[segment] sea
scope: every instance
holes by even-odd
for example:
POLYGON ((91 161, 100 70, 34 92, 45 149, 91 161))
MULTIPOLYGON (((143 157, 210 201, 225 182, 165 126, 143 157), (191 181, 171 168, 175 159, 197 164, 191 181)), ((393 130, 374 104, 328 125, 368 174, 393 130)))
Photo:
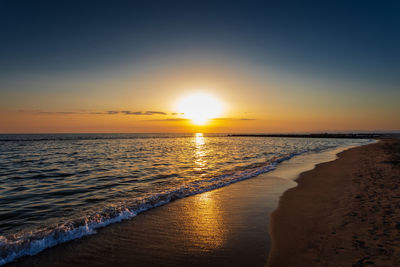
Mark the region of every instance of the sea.
POLYGON ((36 254, 46 249, 71 240, 96 233, 96 229, 134 217, 143 212, 182 198, 219 188, 272 171, 281 163, 295 157, 369 143, 372 140, 360 139, 250 137, 235 137, 224 134, 197 134, 4 134, 0 135, 0 266, 23 256, 36 254))

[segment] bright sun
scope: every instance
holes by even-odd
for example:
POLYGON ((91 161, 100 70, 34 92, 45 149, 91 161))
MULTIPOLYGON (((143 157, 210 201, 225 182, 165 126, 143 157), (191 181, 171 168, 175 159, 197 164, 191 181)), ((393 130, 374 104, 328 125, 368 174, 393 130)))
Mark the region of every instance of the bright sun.
POLYGON ((193 93, 183 97, 178 101, 177 105, 177 109, 179 113, 183 113, 183 116, 188 119, 191 119, 194 124, 199 125, 204 125, 209 119, 216 118, 221 115, 223 106, 221 102, 216 98, 211 95, 204 93, 193 93))

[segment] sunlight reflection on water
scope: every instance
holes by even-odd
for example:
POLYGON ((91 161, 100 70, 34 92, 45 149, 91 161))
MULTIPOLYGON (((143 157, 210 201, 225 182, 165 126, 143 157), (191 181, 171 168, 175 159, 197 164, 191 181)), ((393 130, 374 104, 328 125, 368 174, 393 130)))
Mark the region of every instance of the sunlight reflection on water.
MULTIPOLYGON (((196 147, 195 145, 194 157, 195 157, 194 161, 195 165, 194 170, 201 172, 203 170, 207 163, 206 158, 206 153, 211 153, 214 151, 206 151, 206 149, 204 147, 205 143, 205 139, 202 133, 196 133, 195 138, 194 136, 195 143, 196 147)), ((199 173, 202 175, 205 175, 201 173, 199 173)))

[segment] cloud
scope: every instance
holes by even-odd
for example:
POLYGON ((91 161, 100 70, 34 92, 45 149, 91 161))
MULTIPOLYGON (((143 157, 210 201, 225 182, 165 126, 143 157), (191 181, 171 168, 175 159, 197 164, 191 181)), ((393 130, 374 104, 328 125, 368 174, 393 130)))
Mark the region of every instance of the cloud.
MULTIPOLYGON (((122 114, 120 115, 141 116, 147 116, 160 115, 165 116, 169 114, 161 111, 142 111, 120 110, 96 111, 81 110, 79 111, 53 111, 31 110, 18 110, 18 112, 29 113, 33 114, 46 115, 105 115, 115 115, 122 114)), ((216 121, 252 121, 257 119, 249 118, 225 118, 221 117, 223 118, 218 118, 210 119, 216 121)), ((191 119, 183 118, 168 118, 164 119, 148 120, 150 121, 188 121, 191 119)), ((178 116, 184 115, 183 113, 171 113, 169 115, 178 116)))
POLYGON ((167 113, 158 111, 146 111, 144 115, 167 115, 167 113))
MULTIPOLYGON (((252 121, 257 119, 249 118, 215 118, 210 120, 225 121, 252 121)), ((190 119, 184 118, 171 118, 167 119, 163 119, 147 120, 150 121, 176 121, 174 122, 183 121, 190 121, 190 119)))
POLYGON ((25 113, 37 114, 48 115, 62 115, 79 114, 83 114, 82 112, 70 111, 50 111, 32 110, 19 110, 16 112, 25 113))
POLYGON ((124 110, 120 111, 116 110, 102 111, 53 111, 28 110, 19 110, 18 112, 47 115, 68 115, 79 114, 100 115, 115 115, 119 114, 128 115, 145 115, 149 116, 154 115, 167 115, 167 113, 160 111, 134 111, 124 110))
POLYGON ((167 115, 167 113, 159 111, 146 111, 144 112, 140 111, 136 111, 134 112, 125 110, 120 112, 123 114, 128 115, 167 115))
POLYGON ((189 119, 181 118, 172 118, 168 119, 162 119, 148 120, 149 121, 171 121, 175 122, 184 121, 189 121, 189 119))
POLYGON ((252 121, 257 119, 249 118, 215 118, 211 120, 217 120, 232 121, 236 121, 240 120, 245 121, 252 121))
POLYGON ((119 111, 107 111, 106 114, 112 115, 117 114, 119 114, 119 111))
POLYGON ((121 111, 122 114, 129 115, 144 115, 144 113, 140 111, 134 111, 136 112, 125 110, 121 111))
POLYGON ((45 111, 39 111, 36 113, 40 114, 51 115, 64 115, 77 114, 81 114, 80 112, 76 112, 64 111, 51 112, 45 111))

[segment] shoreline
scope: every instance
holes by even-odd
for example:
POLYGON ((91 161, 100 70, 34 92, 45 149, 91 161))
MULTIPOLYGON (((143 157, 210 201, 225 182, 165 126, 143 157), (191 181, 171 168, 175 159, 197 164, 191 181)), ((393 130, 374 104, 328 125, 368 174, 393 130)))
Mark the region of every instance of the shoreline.
MULTIPOLYGON (((10 254, 8 258, 0 259, 0 265, 11 262, 19 258, 26 256, 33 256, 47 249, 90 235, 94 234, 100 229, 119 222, 132 219, 143 212, 165 205, 178 199, 183 199, 187 197, 212 191, 219 188, 223 188, 228 185, 241 181, 254 178, 260 174, 255 173, 251 174, 246 177, 241 177, 227 184, 218 185, 215 187, 203 190, 181 197, 170 199, 156 203, 138 210, 133 210, 121 213, 117 216, 102 222, 79 227, 76 232, 70 231, 74 234, 70 236, 64 233, 46 236, 42 239, 33 239, 33 246, 25 246, 24 250, 15 252, 15 254, 10 254)), ((336 153, 335 151, 347 149, 349 147, 338 147, 340 148, 324 150, 317 152, 303 152, 296 154, 291 154, 290 156, 277 158, 272 161, 261 170, 258 170, 258 173, 265 174, 272 179, 276 179, 276 167, 279 170, 286 169, 285 173, 278 174, 279 178, 283 178, 289 180, 294 180, 293 173, 295 176, 308 169, 312 169, 316 163, 323 161, 333 161, 336 153), (306 164, 304 167, 299 169, 299 165, 306 164), (294 160, 298 164, 291 164, 294 160), (271 177, 271 172, 273 173, 271 177)), ((275 197, 272 202, 269 200, 272 204, 279 197, 275 197)))
POLYGON ((398 136, 398 134, 392 133, 385 134, 379 133, 314 133, 310 134, 228 134, 228 137, 259 137, 290 138, 316 138, 323 139, 327 138, 344 139, 370 139, 389 138, 398 136))
POLYGON ((311 171, 303 172, 296 181, 298 185, 284 192, 280 199, 278 207, 271 215, 270 226, 270 232, 272 243, 267 266, 358 266, 367 265, 390 266, 399 265, 400 261, 399 246, 400 248, 400 199, 396 198, 395 188, 400 187, 400 182, 395 179, 400 173, 398 166, 399 140, 382 140, 378 142, 353 148, 339 153, 336 160, 319 164, 311 171))
MULTIPOLYGON (((265 265, 268 257, 270 242, 268 232, 269 216, 272 211, 276 209, 280 196, 288 189, 296 185, 293 179, 302 172, 313 168, 319 162, 333 161, 336 157, 336 151, 349 148, 339 148, 319 153, 313 153, 292 158, 283 162, 273 171, 217 189, 171 202, 156 209, 149 210, 131 219, 99 229, 97 234, 70 241, 45 250, 37 255, 24 257, 11 262, 7 266, 39 265, 48 266, 52 263, 63 266, 72 264, 81 265, 93 265, 98 259, 104 257, 97 252, 104 249, 103 254, 107 255, 106 246, 118 247, 114 253, 120 256, 113 257, 113 261, 108 263, 131 261, 138 261, 145 265, 163 265, 174 260, 168 255, 145 251, 141 247, 152 247, 162 251, 167 250, 170 255, 174 255, 179 259, 174 263, 179 265, 194 264, 193 258, 200 264, 216 265, 225 264, 229 257, 229 264, 238 266, 252 262, 253 266, 265 265), (168 223, 176 226, 178 222, 191 221, 193 225, 180 225, 175 229, 160 233, 160 229, 169 228, 168 223), (137 237, 130 237, 124 245, 119 243, 125 232, 137 237), (126 251, 123 247, 135 247, 136 251, 132 257, 123 256, 133 251, 126 251), (169 244, 173 244, 177 251, 172 251, 163 244, 166 240, 169 244), (220 241, 219 246, 211 245, 210 237, 220 241), (191 211, 191 207, 201 207, 196 212, 191 211), (212 234, 206 229, 212 229, 218 234, 212 234), (86 262, 85 257, 90 257, 92 261, 86 262), (196 222, 196 218, 208 218, 196 222), (246 222, 252 222, 250 229, 246 222), (207 207, 212 204, 212 211, 207 207), (221 231, 221 224, 226 228, 221 231), (252 243, 257 243, 257 249, 252 243), (79 251, 85 251, 85 256, 79 251), (161 240, 157 234, 163 236, 161 240), (171 240, 173 236, 180 236, 171 240), (184 209, 186 214, 181 214, 184 209)), ((103 258, 102 262, 110 261, 103 258)))

